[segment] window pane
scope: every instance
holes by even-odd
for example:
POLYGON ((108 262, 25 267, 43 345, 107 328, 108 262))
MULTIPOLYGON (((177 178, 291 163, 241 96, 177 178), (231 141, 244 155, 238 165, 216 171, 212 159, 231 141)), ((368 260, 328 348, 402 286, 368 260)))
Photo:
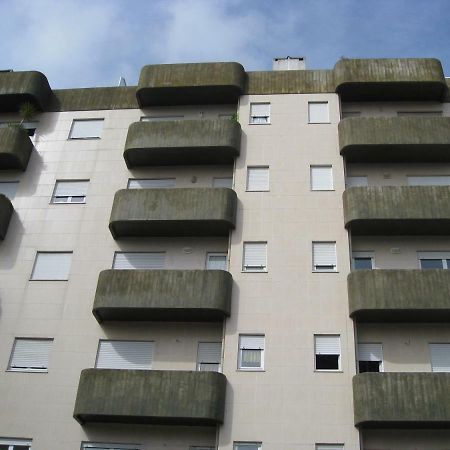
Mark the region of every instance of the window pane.
POLYGON ((32 274, 31 280, 68 280, 70 269, 71 264, 72 252, 37 252, 35 263, 32 274))
POLYGON ((378 361, 359 361, 358 364, 358 369, 359 373, 372 372, 380 372, 380 362, 378 361))
POLYGON ((420 259, 420 263, 421 269, 442 269, 443 267, 443 261, 440 259, 420 259))
POLYGON ((102 119, 90 119, 88 120, 73 120, 72 126, 69 137, 71 139, 94 138, 100 138, 104 120, 102 119))
POLYGON ((227 270, 227 255, 225 254, 220 255, 218 254, 209 254, 207 257, 207 269, 210 270, 227 270))
POLYGON ((319 370, 338 370, 339 368, 339 355, 324 355, 320 354, 322 355, 316 355, 316 369, 319 370))
POLYGON ((372 262, 372 258, 368 257, 356 257, 358 258, 354 258, 354 267, 352 267, 356 270, 371 269, 373 268, 372 262))
POLYGON ((241 366, 250 368, 252 367, 257 368, 261 367, 261 350, 251 350, 243 349, 241 355, 241 366))

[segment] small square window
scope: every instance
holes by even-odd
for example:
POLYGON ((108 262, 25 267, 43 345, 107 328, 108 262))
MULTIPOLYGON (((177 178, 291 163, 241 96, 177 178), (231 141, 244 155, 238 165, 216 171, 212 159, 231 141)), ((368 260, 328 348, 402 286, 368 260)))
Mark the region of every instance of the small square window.
POLYGON ((250 124, 270 124, 270 103, 250 103, 250 124))
POLYGON ((222 252, 218 253, 207 253, 206 264, 206 269, 209 270, 227 270, 227 253, 225 252, 222 252))
POLYGON ((234 442, 234 450, 261 450, 262 446, 262 442, 234 442))
POLYGON ((241 370, 264 370, 264 359, 265 337, 264 335, 239 335, 239 349, 238 368, 241 370))
POLYGON ((209 371, 220 372, 221 368, 221 358, 222 346, 221 342, 199 342, 198 346, 197 361, 197 371, 209 371))
POLYGON ((352 270, 370 270, 374 268, 374 253, 370 251, 356 251, 352 253, 352 270))
POLYGON ((314 335, 315 343, 315 370, 320 371, 336 371, 340 370, 340 358, 341 354, 340 339, 340 335, 314 335))
POLYGON ((260 167, 247 167, 247 191, 269 191, 269 166, 262 166, 260 167))
POLYGON ((5 438, 0 438, 0 450, 30 450, 31 448, 32 441, 31 439, 27 439, 5 438))
POLYGON ((313 272, 336 272, 337 270, 336 242, 313 242, 313 272))
POLYGON ((35 261, 31 277, 31 280, 40 280, 44 281, 49 280, 64 281, 68 280, 70 269, 72 256, 72 252, 37 252, 35 261))
POLYGON ((103 129, 104 119, 73 119, 72 126, 69 135, 69 139, 97 139, 101 137, 102 129, 103 129))
POLYGON ((40 339, 16 338, 12 350, 8 368, 9 371, 43 372, 47 372, 48 370, 49 355, 53 339, 40 339))
POLYGON ((267 272, 267 242, 245 242, 243 249, 243 271, 248 272, 267 272))
POLYGON ((328 102, 308 102, 308 106, 309 122, 311 124, 326 123, 330 123, 328 102))
POLYGON ((358 343, 358 373, 371 372, 382 372, 382 364, 383 360, 382 355, 382 345, 378 343, 358 343))
POLYGON ((54 191, 52 196, 51 203, 85 203, 89 180, 56 180, 54 191))
POLYGON ((326 165, 320 166, 310 166, 310 174, 311 190, 322 191, 329 191, 334 189, 333 182, 332 165, 326 165))

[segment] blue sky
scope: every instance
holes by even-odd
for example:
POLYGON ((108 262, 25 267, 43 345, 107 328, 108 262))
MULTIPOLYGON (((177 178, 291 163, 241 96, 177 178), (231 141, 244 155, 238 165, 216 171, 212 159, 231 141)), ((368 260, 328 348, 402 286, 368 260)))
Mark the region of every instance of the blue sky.
POLYGON ((53 88, 86 87, 116 85, 120 76, 124 76, 129 85, 137 83, 140 69, 144 64, 211 61, 239 61, 248 70, 270 70, 272 57, 305 55, 309 69, 329 69, 341 57, 436 57, 442 61, 446 75, 450 76, 450 0, 0 0, 0 15, 2 22, 0 29, 0 69, 39 70, 46 74, 53 88))

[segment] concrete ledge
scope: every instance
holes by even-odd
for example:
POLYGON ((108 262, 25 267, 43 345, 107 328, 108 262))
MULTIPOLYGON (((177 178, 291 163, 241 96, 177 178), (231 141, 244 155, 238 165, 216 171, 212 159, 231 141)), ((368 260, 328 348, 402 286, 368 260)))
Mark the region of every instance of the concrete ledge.
POLYGON ((172 371, 150 370, 86 369, 81 373, 73 417, 82 424, 98 422, 111 423, 212 426, 223 424, 226 386, 226 379, 224 374, 213 372, 172 371))
POLYGON ((235 220, 237 200, 236 194, 233 190, 226 188, 185 188, 181 189, 138 189, 120 190, 115 195, 111 214, 109 227, 112 234, 115 239, 126 237, 145 236, 228 236, 229 231, 235 227, 235 220))
POLYGON ((347 162, 450 162, 450 117, 378 117, 376 118, 347 118, 340 121, 339 126, 339 135, 340 153, 345 157, 347 162))
POLYGON ((232 62, 214 63, 166 64, 160 65, 148 65, 143 67, 141 71, 136 95, 140 107, 153 106, 210 104, 235 104, 244 90, 246 77, 245 71, 241 64, 232 62))
POLYGON ((44 111, 50 99, 51 91, 48 81, 44 74, 36 71, 26 71, 22 72, 0 72, 0 112, 14 112, 19 111, 21 104, 25 102, 30 102, 38 109, 44 111))
POLYGON ((421 186, 377 187, 353 187, 346 189, 343 195, 345 227, 351 231, 353 235, 449 235, 450 219, 450 186, 421 186))
POLYGON ((450 373, 394 373, 367 373, 359 374, 353 377, 354 413, 356 427, 363 428, 450 428, 450 373))
POLYGON ((159 122, 137 122, 130 125, 125 146, 124 158, 129 169, 142 166, 201 164, 232 164, 240 152, 241 127, 239 123, 229 120, 183 120, 179 121, 159 122))
POLYGON ((13 205, 9 199, 4 195, 0 193, 0 239, 3 240, 5 239, 11 218, 14 211, 13 205))
POLYGON ((373 270, 357 270, 349 274, 347 281, 348 285, 349 304, 350 316, 358 322, 446 322, 450 320, 450 271, 437 269, 415 270, 390 270, 377 269, 373 270))
POLYGON ((0 128, 0 170, 20 170, 25 171, 27 167, 33 148, 33 145, 26 131, 18 126, 8 126, 10 127, 0 128))
POLYGON ((342 59, 334 65, 335 87, 336 91, 343 101, 354 101, 421 100, 442 100, 447 88, 442 66, 439 60, 430 58, 411 58, 399 59, 394 58, 390 59, 342 59))
POLYGON ((230 314, 232 286, 233 282, 231 274, 225 271, 216 270, 106 270, 100 273, 93 308, 93 314, 99 322, 106 321, 196 321, 200 322, 213 321, 221 321, 230 314))

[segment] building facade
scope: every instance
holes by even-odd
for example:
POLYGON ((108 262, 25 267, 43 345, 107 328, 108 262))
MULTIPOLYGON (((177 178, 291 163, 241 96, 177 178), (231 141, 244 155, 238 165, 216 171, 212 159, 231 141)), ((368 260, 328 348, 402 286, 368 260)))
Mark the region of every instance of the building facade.
POLYGON ((0 72, 0 288, 0 450, 114 449, 137 450, 444 450, 450 447, 450 276, 450 216, 450 95, 440 62, 433 59, 341 59, 332 70, 305 70, 303 60, 277 59, 273 71, 247 73, 239 63, 152 65, 142 68, 138 86, 53 90, 40 72, 0 72))

